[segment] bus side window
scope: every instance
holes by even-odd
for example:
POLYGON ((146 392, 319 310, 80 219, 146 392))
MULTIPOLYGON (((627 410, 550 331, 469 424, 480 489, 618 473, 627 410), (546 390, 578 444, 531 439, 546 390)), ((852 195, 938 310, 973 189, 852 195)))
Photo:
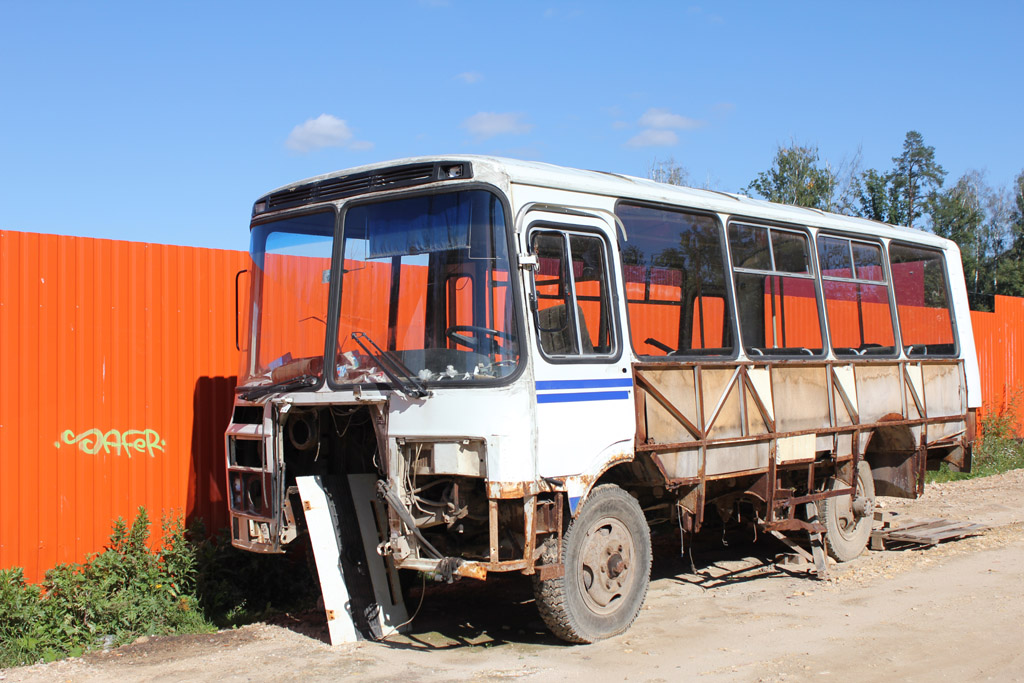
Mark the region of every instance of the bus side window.
POLYGON ((956 354, 956 340, 953 327, 944 260, 941 251, 894 243, 888 247, 902 343, 907 356, 951 356, 956 354))
POLYGON ((820 233, 817 239, 819 265, 825 302, 826 316, 833 351, 837 357, 853 357, 867 355, 890 355, 896 352, 888 288, 880 245, 820 233))
POLYGON ((542 352, 550 357, 609 355, 615 352, 606 251, 603 241, 596 236, 550 231, 536 231, 531 240, 533 252, 538 258, 539 267, 534 276, 535 317, 542 352))
POLYGON ((811 267, 809 243, 805 232, 739 223, 731 223, 729 227, 729 243, 732 254, 737 303, 744 349, 749 356, 817 356, 823 353, 822 333, 814 275, 811 267))
POLYGON ((620 241, 623 280, 629 316, 630 335, 635 352, 641 357, 692 356, 698 357, 731 356, 734 350, 731 307, 727 302, 726 271, 722 234, 719 224, 712 216, 677 210, 623 203, 616 208, 616 215, 622 220, 628 240, 620 241))

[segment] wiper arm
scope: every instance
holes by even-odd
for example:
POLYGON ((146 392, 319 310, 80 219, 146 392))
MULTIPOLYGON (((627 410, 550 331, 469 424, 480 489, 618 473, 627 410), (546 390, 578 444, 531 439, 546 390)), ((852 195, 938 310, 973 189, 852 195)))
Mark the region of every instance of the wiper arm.
POLYGON ((319 377, 315 375, 305 374, 294 378, 280 382, 256 387, 241 394, 240 396, 243 400, 250 401, 254 401, 268 394, 280 391, 289 391, 301 388, 312 387, 318 383, 319 377))
POLYGON ((414 375, 409 368, 391 353, 383 350, 369 337, 361 331, 351 332, 351 337, 366 353, 377 361, 382 371, 396 386, 401 393, 411 398, 424 398, 433 395, 414 375))

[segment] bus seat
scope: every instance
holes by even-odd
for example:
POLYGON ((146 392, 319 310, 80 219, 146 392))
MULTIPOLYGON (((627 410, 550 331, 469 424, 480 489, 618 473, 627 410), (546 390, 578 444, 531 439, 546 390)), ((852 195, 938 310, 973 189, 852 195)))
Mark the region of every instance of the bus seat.
MULTIPOLYGON (((541 348, 548 355, 564 355, 577 353, 574 342, 574 331, 566 315, 566 307, 563 303, 543 309, 537 311, 537 316, 541 348)), ((582 338, 582 354, 591 354, 595 351, 586 325, 586 321, 581 308, 577 304, 577 314, 582 338)))

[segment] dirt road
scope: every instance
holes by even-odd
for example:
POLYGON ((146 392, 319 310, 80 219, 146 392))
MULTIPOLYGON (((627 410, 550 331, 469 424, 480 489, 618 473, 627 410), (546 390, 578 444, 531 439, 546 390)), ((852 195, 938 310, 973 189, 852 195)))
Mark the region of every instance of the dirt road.
POLYGON ((690 560, 663 556, 655 563, 655 575, 645 608, 631 630, 618 638, 587 646, 568 646, 548 636, 536 614, 528 585, 518 577, 430 590, 411 634, 385 642, 329 647, 322 619, 284 620, 211 635, 156 639, 79 659, 0 672, 2 683, 38 681, 291 681, 332 680, 350 676, 369 681, 523 680, 532 681, 731 681, 1024 680, 1024 469, 991 478, 930 486, 920 501, 884 501, 905 518, 945 517, 990 525, 987 533, 925 550, 870 552, 853 562, 834 567, 827 583, 765 563, 783 548, 769 540, 700 551, 692 557, 698 573, 692 574, 690 560))

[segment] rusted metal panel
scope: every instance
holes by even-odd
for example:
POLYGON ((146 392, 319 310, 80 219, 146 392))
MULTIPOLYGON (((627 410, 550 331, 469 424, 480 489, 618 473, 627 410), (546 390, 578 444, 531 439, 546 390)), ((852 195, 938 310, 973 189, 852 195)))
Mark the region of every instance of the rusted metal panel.
POLYGON ((779 432, 797 431, 822 427, 830 425, 828 389, 828 366, 807 367, 784 365, 772 367, 772 387, 776 408, 776 425, 779 432))
POLYGON ((734 367, 716 368, 703 368, 700 373, 702 398, 705 409, 705 422, 703 426, 710 439, 738 437, 743 435, 743 419, 741 401, 741 391, 737 389, 737 380, 739 376, 739 367, 734 367))
POLYGON ((878 364, 871 363, 856 366, 855 370, 857 391, 861 412, 860 417, 862 423, 878 422, 883 416, 892 414, 903 415, 900 370, 899 364, 893 363, 878 364))
POLYGON ((928 417, 962 415, 965 411, 966 406, 962 404, 962 384, 959 365, 955 363, 923 365, 921 369, 924 388, 924 399, 928 409, 928 417))
POLYGON ((118 515, 133 520, 139 506, 147 507, 157 537, 160 517, 177 509, 189 518, 202 517, 210 529, 225 524, 223 434, 230 416, 238 359, 234 341, 234 275, 249 262, 245 252, 239 252, 38 234, 0 230, 0 439, 0 567, 22 566, 31 581, 59 562, 77 562, 102 548, 118 515))

